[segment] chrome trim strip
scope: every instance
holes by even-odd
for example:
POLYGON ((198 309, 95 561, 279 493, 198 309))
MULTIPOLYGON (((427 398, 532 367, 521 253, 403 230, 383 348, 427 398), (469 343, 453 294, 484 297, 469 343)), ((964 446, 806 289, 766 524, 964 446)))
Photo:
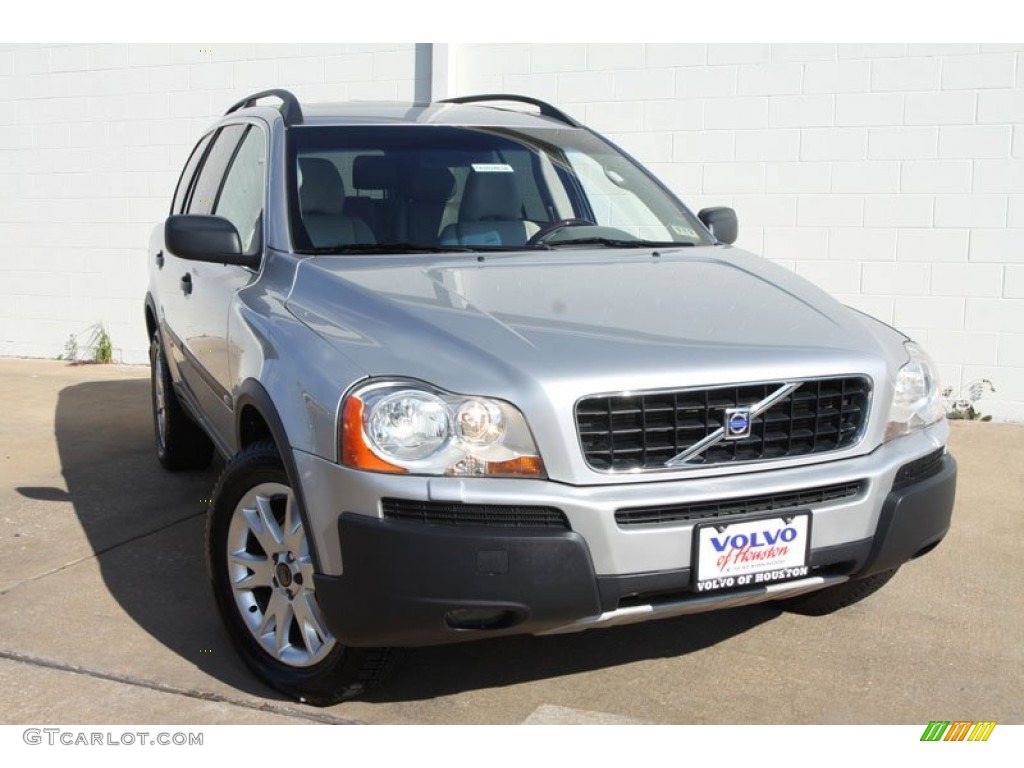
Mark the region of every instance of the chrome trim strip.
POLYGON ((749 590, 721 595, 712 595, 685 599, 656 604, 650 604, 621 608, 538 633, 540 635, 566 634, 596 628, 624 625, 662 618, 667 618, 759 603, 782 598, 792 597, 848 581, 848 576, 813 576, 795 581, 771 584, 749 590))
MULTIPOLYGON (((725 437, 725 429, 724 425, 686 450, 673 457, 663 464, 668 467, 677 467, 716 444, 723 441, 725 437)), ((750 416, 751 420, 759 416, 777 403, 790 395, 804 383, 802 382, 789 382, 761 401, 750 408, 750 416)))

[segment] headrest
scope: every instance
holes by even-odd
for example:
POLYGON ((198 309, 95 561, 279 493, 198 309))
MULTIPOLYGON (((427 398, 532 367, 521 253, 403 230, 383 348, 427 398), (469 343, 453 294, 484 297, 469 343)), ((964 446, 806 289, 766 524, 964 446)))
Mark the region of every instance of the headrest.
POLYGON ((344 183, 336 167, 331 161, 323 158, 308 157, 299 159, 299 168, 301 173, 300 196, 300 207, 304 215, 309 214, 341 215, 345 199, 345 190, 344 183))
POLYGON ((473 170, 467 180, 460 211, 460 221, 499 220, 522 220, 522 209, 523 202, 514 173, 506 172, 482 172, 473 170))
POLYGON ((408 186, 407 192, 409 199, 419 202, 435 202, 440 203, 447 202, 452 196, 455 186, 455 179, 449 168, 441 167, 422 166, 413 170, 408 186))
POLYGON ((360 190, 381 190, 388 189, 392 186, 394 177, 393 164, 390 158, 380 155, 362 155, 355 158, 353 165, 353 187, 360 190))

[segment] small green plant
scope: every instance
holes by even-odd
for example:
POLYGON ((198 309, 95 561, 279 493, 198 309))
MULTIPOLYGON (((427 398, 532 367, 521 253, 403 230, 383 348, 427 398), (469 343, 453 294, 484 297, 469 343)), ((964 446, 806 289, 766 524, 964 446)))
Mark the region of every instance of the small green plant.
POLYGON ((58 359, 65 359, 71 362, 75 362, 78 358, 79 348, 76 335, 77 334, 71 333, 65 342, 63 355, 58 356, 58 359))
POLYGON ((93 361, 97 363, 108 364, 112 362, 113 358, 113 348, 111 339, 109 334, 105 327, 102 323, 97 323, 93 328, 89 343, 93 350, 93 361))
POLYGON ((986 390, 995 394, 995 388, 988 379, 982 379, 970 383, 960 391, 960 397, 953 398, 953 388, 948 386, 942 390, 941 394, 944 402, 947 418, 951 420, 973 420, 985 422, 991 421, 992 415, 984 415, 975 408, 974 404, 983 397, 986 390))

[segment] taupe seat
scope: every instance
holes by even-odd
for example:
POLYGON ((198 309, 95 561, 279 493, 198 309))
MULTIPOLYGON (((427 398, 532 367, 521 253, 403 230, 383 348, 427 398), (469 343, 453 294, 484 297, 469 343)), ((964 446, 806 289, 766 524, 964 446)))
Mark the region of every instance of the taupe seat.
POLYGON ((440 226, 447 205, 453 194, 455 187, 455 179, 449 168, 437 166, 421 166, 412 171, 402 192, 403 199, 397 213, 396 238, 400 241, 423 245, 437 245, 440 226))
POLYGON ((344 183, 335 165, 325 158, 300 158, 299 163, 301 178, 299 191, 302 219, 312 245, 319 248, 360 243, 376 243, 373 233, 361 219, 344 214, 345 198, 344 183))
POLYGON ((470 170, 460 208, 459 222, 446 226, 441 235, 441 245, 484 246, 523 246, 539 228, 536 223, 524 219, 522 196, 514 173, 470 170))
POLYGON ((362 155, 354 158, 352 170, 352 186, 357 194, 347 197, 343 211, 346 215, 360 219, 370 227, 378 242, 386 242, 394 239, 392 231, 393 215, 394 164, 390 157, 379 155, 362 155), (380 194, 367 196, 367 192, 380 194))

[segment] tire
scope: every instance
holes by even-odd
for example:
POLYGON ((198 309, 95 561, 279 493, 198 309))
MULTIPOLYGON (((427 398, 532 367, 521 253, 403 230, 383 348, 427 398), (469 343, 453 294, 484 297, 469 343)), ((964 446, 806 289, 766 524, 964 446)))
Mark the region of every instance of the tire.
POLYGON ((877 573, 867 577, 853 580, 795 597, 776 601, 776 605, 789 612, 810 616, 821 616, 828 615, 858 602, 870 596, 887 584, 897 572, 898 568, 877 573))
POLYGON ((207 561, 214 597, 234 646, 248 666, 270 686, 299 701, 323 707, 358 696, 380 680, 391 657, 388 649, 347 648, 334 638, 324 623, 314 590, 314 567, 305 530, 288 477, 272 440, 252 444, 230 460, 215 486, 207 522, 207 561))
POLYGON ((158 460, 164 468, 173 471, 206 468, 210 463, 214 449, 212 441, 184 410, 176 395, 165 355, 159 337, 159 332, 155 331, 151 340, 150 354, 151 370, 151 395, 154 430, 158 460))

